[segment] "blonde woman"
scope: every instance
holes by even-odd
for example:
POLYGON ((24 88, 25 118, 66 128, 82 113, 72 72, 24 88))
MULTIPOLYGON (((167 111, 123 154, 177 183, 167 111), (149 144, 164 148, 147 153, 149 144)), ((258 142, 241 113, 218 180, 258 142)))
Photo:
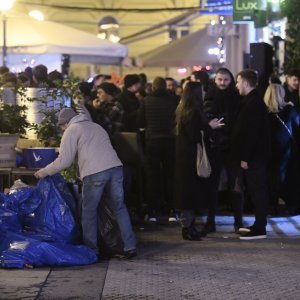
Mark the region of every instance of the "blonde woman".
POLYGON ((299 184, 300 180, 300 166, 299 162, 300 136, 300 132, 299 128, 300 120, 299 116, 294 108, 293 103, 284 101, 285 95, 285 89, 279 84, 270 84, 267 89, 264 96, 264 101, 268 109, 271 129, 272 159, 269 170, 270 195, 271 212, 275 214, 277 213, 278 198, 281 197, 286 203, 289 214, 293 215, 299 211, 300 205, 299 194, 300 196, 300 188, 299 184))

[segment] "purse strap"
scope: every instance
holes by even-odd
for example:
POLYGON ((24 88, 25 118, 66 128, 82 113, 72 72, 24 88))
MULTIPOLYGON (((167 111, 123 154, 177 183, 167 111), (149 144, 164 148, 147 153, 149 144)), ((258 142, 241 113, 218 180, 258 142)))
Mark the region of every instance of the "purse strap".
POLYGON ((276 112, 275 115, 276 117, 279 121, 284 127, 289 134, 291 139, 296 143, 296 142, 292 134, 292 133, 285 123, 279 116, 276 112))

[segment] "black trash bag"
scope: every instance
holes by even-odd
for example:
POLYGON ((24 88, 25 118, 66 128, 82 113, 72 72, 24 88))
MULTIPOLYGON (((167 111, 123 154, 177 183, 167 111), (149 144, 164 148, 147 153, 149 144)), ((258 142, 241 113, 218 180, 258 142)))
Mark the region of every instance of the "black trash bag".
POLYGON ((122 253, 124 246, 120 231, 119 226, 107 202, 103 198, 98 208, 98 244, 100 251, 101 255, 108 256, 112 256, 117 253, 122 253))

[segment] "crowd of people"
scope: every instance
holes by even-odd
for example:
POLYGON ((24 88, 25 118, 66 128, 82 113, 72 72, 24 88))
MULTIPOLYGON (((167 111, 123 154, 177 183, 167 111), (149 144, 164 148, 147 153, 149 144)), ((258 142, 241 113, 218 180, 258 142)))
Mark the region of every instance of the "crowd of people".
POLYGON ((63 82, 64 78, 62 74, 56 70, 48 73, 48 69, 44 64, 40 64, 33 67, 26 67, 24 71, 16 74, 10 71, 8 67, 4 66, 0 66, 0 83, 1 87, 5 88, 14 87, 17 85, 23 86, 24 87, 41 88, 45 87, 54 88, 58 82, 63 82))
MULTIPOLYGON (((109 76, 101 75, 95 76, 93 82, 81 82, 78 87, 82 93, 84 101, 80 111, 87 115, 76 114, 70 107, 61 111, 59 121, 64 130, 58 160, 35 174, 39 178, 56 173, 70 165, 77 155, 80 173, 83 183, 83 200, 82 221, 84 242, 97 252, 96 239, 97 207, 103 195, 111 200, 113 209, 120 227, 123 240, 125 256, 132 256, 135 252, 135 241, 126 207, 123 202, 122 165, 113 147, 115 134, 119 132, 132 132, 142 137, 142 147, 145 159, 143 163, 145 195, 148 221, 156 222, 159 215, 167 215, 170 222, 176 221, 179 215, 182 228, 182 238, 189 240, 200 240, 203 236, 216 231, 215 217, 217 210, 221 173, 226 174, 228 191, 234 218, 234 232, 241 234, 240 239, 253 239, 266 238, 267 213, 276 213, 280 197, 285 203, 290 215, 294 215, 300 212, 300 193, 299 189, 300 169, 300 127, 299 70, 291 70, 286 75, 286 81, 282 84, 278 77, 270 76, 267 81, 260 79, 255 71, 246 68, 235 76, 227 68, 221 67, 212 77, 205 71, 195 71, 178 84, 173 78, 156 77, 150 84, 145 74, 129 74, 125 76, 122 87, 114 84, 109 76), (197 144, 202 143, 202 130, 204 134, 204 142, 212 169, 211 175, 207 178, 198 177, 196 167, 197 144), (245 197, 251 200, 254 208, 255 222, 251 227, 244 227, 243 220, 245 197), (207 214, 207 221, 199 231, 195 224, 195 214, 204 210, 207 214)), ((32 71, 28 86, 42 86, 46 84, 51 87, 53 81, 41 66, 36 66, 32 71)))

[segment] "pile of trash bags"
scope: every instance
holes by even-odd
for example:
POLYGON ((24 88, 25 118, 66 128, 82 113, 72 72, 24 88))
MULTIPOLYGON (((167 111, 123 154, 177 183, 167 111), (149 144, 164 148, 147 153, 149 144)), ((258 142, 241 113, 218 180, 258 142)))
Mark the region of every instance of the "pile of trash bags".
POLYGON ((8 195, 0 193, 0 267, 5 268, 18 268, 44 266, 69 266, 90 264, 96 262, 98 259, 94 251, 83 245, 78 245, 79 239, 79 229, 76 210, 76 202, 62 176, 58 174, 40 180, 36 187, 25 186, 19 179, 11 188, 8 195))

